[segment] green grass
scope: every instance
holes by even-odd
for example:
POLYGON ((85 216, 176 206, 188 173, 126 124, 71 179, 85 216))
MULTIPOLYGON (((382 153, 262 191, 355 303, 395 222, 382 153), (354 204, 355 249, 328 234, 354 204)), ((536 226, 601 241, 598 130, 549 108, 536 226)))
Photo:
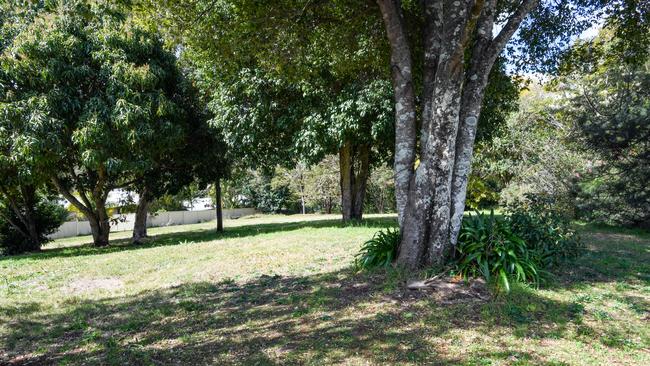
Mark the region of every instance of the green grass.
POLYGON ((395 225, 392 217, 373 217, 358 225, 344 226, 333 216, 270 216, 228 221, 226 234, 213 232, 211 223, 150 230, 155 239, 143 246, 128 245, 128 233, 113 234, 114 244, 106 249, 88 246, 89 237, 61 239, 49 245, 42 253, 0 259, 0 364, 101 364, 114 365, 205 364, 224 365, 349 364, 550 365, 650 365, 650 234, 604 227, 579 226, 588 250, 576 263, 556 271, 557 277, 542 290, 516 285, 509 295, 501 295, 488 302, 438 303, 426 293, 403 290, 404 275, 393 270, 356 274, 352 268, 353 257, 362 243, 380 228, 395 225))

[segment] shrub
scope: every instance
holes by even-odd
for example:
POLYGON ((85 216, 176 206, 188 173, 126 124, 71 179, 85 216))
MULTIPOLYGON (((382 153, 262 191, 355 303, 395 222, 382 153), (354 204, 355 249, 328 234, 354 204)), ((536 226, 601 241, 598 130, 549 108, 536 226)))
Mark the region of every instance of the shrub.
POLYGON ((489 215, 478 213, 465 219, 459 237, 457 249, 457 264, 459 273, 466 277, 482 276, 489 282, 495 282, 508 292, 510 288, 510 279, 514 277, 517 281, 539 283, 538 263, 523 239, 513 231, 508 220, 495 216, 492 211, 489 215))
POLYGON ((550 268, 577 257, 581 248, 579 238, 575 232, 569 227, 568 220, 555 209, 553 200, 543 196, 528 196, 526 202, 508 208, 504 217, 495 216, 493 212, 486 214, 478 213, 467 218, 463 222, 456 251, 457 271, 464 276, 481 276, 509 292, 510 280, 532 283, 538 285, 550 268))
MULTIPOLYGON (((41 245, 48 241, 47 236, 55 231, 65 220, 68 214, 65 208, 50 200, 41 198, 34 208, 34 216, 38 233, 41 241, 37 243, 32 242, 7 221, 0 219, 0 254, 7 255, 19 254, 25 252, 39 250, 41 245)), ((14 223, 20 222, 15 213, 9 207, 0 206, 2 213, 1 217, 10 217, 14 223)))
POLYGON ((526 195, 526 200, 518 202, 507 208, 508 218, 513 231, 517 233, 527 244, 528 248, 535 253, 544 268, 556 266, 565 261, 577 257, 580 251, 580 241, 578 236, 569 224, 570 218, 563 214, 552 197, 540 195, 526 195))
POLYGON ((373 238, 365 242, 362 246, 360 251, 355 257, 355 266, 359 269, 370 269, 378 267, 385 267, 390 265, 396 256, 401 237, 398 229, 387 228, 376 233, 373 238))

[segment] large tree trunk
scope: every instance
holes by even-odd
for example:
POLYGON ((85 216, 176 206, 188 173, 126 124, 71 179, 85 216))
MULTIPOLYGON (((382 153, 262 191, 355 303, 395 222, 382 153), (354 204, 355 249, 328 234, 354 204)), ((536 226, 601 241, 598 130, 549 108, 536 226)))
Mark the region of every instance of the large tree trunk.
POLYGON ((95 214, 91 216, 86 216, 89 221, 91 227, 91 231, 93 239, 93 245, 99 247, 107 246, 109 243, 110 225, 110 221, 106 218, 100 218, 95 214))
POLYGON ((523 0, 507 20, 498 35, 493 39, 492 32, 495 16, 496 0, 426 0, 422 1, 426 26, 423 33, 424 52, 420 150, 420 162, 417 169, 405 165, 405 157, 415 156, 414 132, 416 107, 410 96, 414 94, 411 72, 413 67, 399 0, 377 0, 385 23, 387 36, 391 47, 391 62, 396 111, 396 127, 395 174, 399 221, 402 235, 397 262, 408 268, 443 264, 454 250, 462 219, 477 122, 489 72, 499 54, 526 16, 537 4, 539 0, 523 0))
POLYGON ((151 200, 146 188, 140 192, 138 205, 136 209, 132 240, 133 244, 140 244, 145 242, 148 236, 147 233, 147 226, 148 210, 151 200))
POLYGON ((224 228, 223 227, 223 222, 222 199, 222 194, 221 187, 220 178, 218 178, 215 183, 215 205, 216 209, 217 229, 218 232, 223 232, 224 228))
POLYGON ((395 101, 395 156, 394 160, 396 205, 398 214, 398 220, 401 226, 404 219, 406 206, 409 199, 409 192, 415 164, 416 134, 416 103, 412 72, 413 72, 411 51, 399 1, 391 0, 377 0, 378 4, 382 13, 391 49, 391 72, 395 101))
POLYGON ((370 145, 355 145, 350 142, 346 142, 341 148, 339 152, 341 194, 342 200, 341 205, 343 221, 357 220, 361 220, 363 215, 363 210, 367 184, 370 170, 370 145))

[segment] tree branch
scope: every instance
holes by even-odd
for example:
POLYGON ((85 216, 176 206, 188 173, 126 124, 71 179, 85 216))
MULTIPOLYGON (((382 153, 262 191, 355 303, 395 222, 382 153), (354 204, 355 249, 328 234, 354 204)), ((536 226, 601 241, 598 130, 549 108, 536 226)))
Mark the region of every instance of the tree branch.
POLYGON ((90 205, 87 207, 82 203, 67 189, 63 185, 57 176, 51 178, 52 182, 57 189, 69 202, 83 213, 89 217, 93 217, 92 208, 90 205))
POLYGON ((21 235, 22 235, 26 238, 29 238, 29 236, 10 216, 6 215, 4 215, 0 210, 0 217, 4 219, 6 221, 18 231, 19 231, 21 235))
POLYGON ((497 58, 507 43, 512 37, 528 14, 538 5, 540 0, 523 0, 516 10, 510 17, 499 33, 491 43, 486 51, 486 55, 491 60, 497 58))

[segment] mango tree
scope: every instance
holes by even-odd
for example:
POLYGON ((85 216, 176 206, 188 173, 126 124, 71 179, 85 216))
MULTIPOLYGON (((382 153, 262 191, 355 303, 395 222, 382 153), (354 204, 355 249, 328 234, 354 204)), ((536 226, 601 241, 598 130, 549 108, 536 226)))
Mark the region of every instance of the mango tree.
POLYGON ((174 55, 164 49, 159 36, 141 28, 119 11, 107 5, 72 2, 59 6, 56 13, 48 13, 38 17, 18 34, 0 58, 3 72, 2 106, 11 113, 19 114, 24 127, 22 136, 32 144, 40 146, 39 150, 27 150, 24 158, 34 162, 57 190, 90 221, 95 246, 108 245, 111 218, 106 212, 106 200, 111 190, 128 187, 153 165, 152 157, 183 142, 182 127, 188 115, 177 102, 179 72, 174 55))

